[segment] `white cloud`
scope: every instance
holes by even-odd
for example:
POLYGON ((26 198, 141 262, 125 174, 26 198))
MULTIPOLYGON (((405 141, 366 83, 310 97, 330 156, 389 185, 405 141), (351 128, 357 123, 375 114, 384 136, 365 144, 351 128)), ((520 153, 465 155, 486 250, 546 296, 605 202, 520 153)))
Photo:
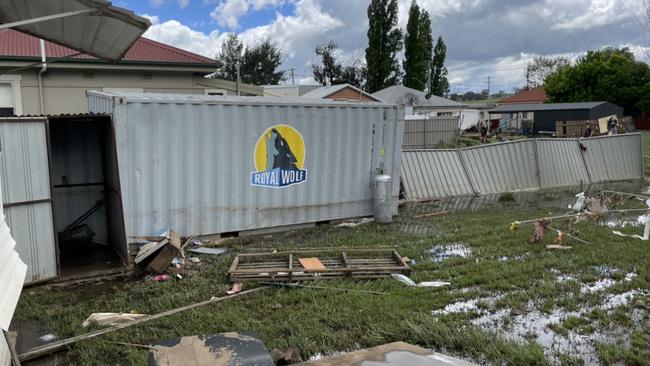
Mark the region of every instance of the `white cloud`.
POLYGON ((159 24, 157 17, 149 17, 153 24, 143 36, 164 43, 169 44, 182 49, 199 54, 207 57, 214 58, 221 44, 223 37, 218 31, 214 31, 209 34, 207 34, 194 30, 183 24, 175 20, 170 20, 159 24))
POLYGON ((159 7, 164 4, 165 0, 149 0, 149 2, 150 6, 155 7, 159 7))
POLYGON ((189 4, 189 1, 191 0, 177 0, 177 2, 179 6, 181 9, 185 9, 189 4))
POLYGON ((268 6, 277 7, 281 5, 286 1, 283 0, 250 0, 249 2, 253 10, 260 10, 268 6))
POLYGON ((224 26, 234 30, 238 28, 239 24, 238 23, 239 18, 247 13, 249 9, 249 4, 248 0, 225 0, 218 5, 209 15, 218 22, 222 26, 224 26))
POLYGON ((548 5, 556 9, 559 21, 552 28, 571 30, 586 30, 595 27, 616 23, 624 19, 634 17, 634 10, 641 9, 641 0, 574 0, 570 5, 561 0, 547 0, 548 5))

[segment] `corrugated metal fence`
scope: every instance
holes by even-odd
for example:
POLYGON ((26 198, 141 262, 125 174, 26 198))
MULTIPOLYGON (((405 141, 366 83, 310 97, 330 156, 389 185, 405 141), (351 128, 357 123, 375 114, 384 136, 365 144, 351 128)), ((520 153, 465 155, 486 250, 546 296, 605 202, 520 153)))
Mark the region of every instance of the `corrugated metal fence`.
POLYGON ((459 117, 432 117, 427 119, 415 120, 405 120, 404 132, 403 149, 429 149, 434 148, 441 144, 448 144, 454 142, 458 136, 459 132, 459 117))
POLYGON ((597 137, 581 140, 587 148, 583 153, 580 148, 578 139, 555 139, 547 138, 522 140, 454 150, 412 150, 403 152, 403 161, 401 170, 403 187, 406 198, 410 200, 440 198, 473 194, 500 193, 504 192, 557 187, 620 180, 643 178, 644 173, 642 136, 636 133, 630 134, 597 137))

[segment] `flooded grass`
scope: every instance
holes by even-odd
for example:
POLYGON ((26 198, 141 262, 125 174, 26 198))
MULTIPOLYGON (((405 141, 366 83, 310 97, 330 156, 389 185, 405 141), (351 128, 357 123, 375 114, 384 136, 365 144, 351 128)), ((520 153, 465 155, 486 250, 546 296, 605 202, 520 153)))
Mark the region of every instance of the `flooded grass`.
MULTIPOLYGON (((312 289, 273 289, 160 319, 77 343, 69 352, 71 362, 87 365, 120 364, 146 364, 147 350, 115 343, 147 344, 156 340, 181 336, 252 330, 258 333, 269 349, 295 347, 304 358, 375 346, 393 341, 405 341, 487 365, 604 364, 648 365, 650 361, 650 251, 647 242, 611 235, 612 227, 587 221, 571 225, 570 231, 591 244, 582 244, 568 239, 571 251, 549 251, 544 248, 554 240, 549 232, 540 244, 532 246, 533 226, 523 226, 516 232, 509 231, 510 222, 566 213, 576 194, 573 189, 567 191, 514 194, 514 200, 503 201, 497 197, 482 197, 405 205, 396 223, 391 225, 367 224, 354 227, 327 225, 268 236, 237 238, 224 243, 230 250, 223 256, 201 256, 200 270, 182 279, 157 283, 148 278, 137 279, 126 286, 107 285, 103 291, 75 289, 28 289, 23 292, 16 314, 17 321, 37 321, 60 339, 87 332, 80 324, 93 312, 135 312, 152 314, 222 295, 230 286, 225 274, 237 250, 393 246, 404 256, 416 259, 411 277, 415 281, 449 281, 452 285, 441 288, 410 288, 391 278, 368 281, 322 281, 317 285, 386 292, 387 296, 312 289), (448 215, 417 218, 412 216, 448 209, 448 215)), ((568 231, 568 223, 558 220, 552 226, 568 231)), ((640 231, 635 227, 626 227, 629 232, 640 231)), ((257 286, 247 282, 245 289, 257 286)))

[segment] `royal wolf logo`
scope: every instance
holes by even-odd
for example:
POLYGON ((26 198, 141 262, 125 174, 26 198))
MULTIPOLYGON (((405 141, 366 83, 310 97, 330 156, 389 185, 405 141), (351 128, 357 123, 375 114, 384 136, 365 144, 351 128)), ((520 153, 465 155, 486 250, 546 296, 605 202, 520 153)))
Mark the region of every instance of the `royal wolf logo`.
POLYGON ((251 173, 251 184, 255 186, 278 188, 283 188, 295 184, 301 183, 307 181, 307 170, 303 169, 305 158, 305 150, 304 141, 301 134, 291 126, 285 125, 277 125, 269 128, 261 135, 255 147, 254 160, 256 171, 251 173))

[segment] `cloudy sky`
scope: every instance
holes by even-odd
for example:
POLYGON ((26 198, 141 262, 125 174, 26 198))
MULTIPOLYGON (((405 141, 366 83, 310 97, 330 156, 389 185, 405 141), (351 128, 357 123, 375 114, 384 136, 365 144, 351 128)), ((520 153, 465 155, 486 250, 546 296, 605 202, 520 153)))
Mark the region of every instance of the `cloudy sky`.
MULTIPOLYGON (((644 32, 640 18, 644 0, 418 0, 419 5, 429 11, 432 17, 434 36, 442 35, 447 45, 447 65, 449 69, 452 92, 477 91, 487 87, 487 76, 492 77, 492 91, 507 90, 524 85, 524 66, 534 55, 565 55, 574 59, 587 50, 610 46, 629 46, 641 60, 647 61, 643 50, 646 45, 650 46, 650 33, 644 32)), ((284 56, 283 69, 295 68, 296 82, 311 83, 311 64, 318 61, 314 53, 315 45, 331 40, 336 41, 341 49, 341 56, 348 60, 364 60, 364 50, 367 44, 367 0, 113 0, 114 5, 125 7, 150 18, 153 24, 144 36, 210 57, 214 57, 227 33, 236 32, 250 45, 264 37, 270 37, 282 48, 284 56)), ((400 8, 399 25, 404 29, 411 0, 398 0, 400 8)))

